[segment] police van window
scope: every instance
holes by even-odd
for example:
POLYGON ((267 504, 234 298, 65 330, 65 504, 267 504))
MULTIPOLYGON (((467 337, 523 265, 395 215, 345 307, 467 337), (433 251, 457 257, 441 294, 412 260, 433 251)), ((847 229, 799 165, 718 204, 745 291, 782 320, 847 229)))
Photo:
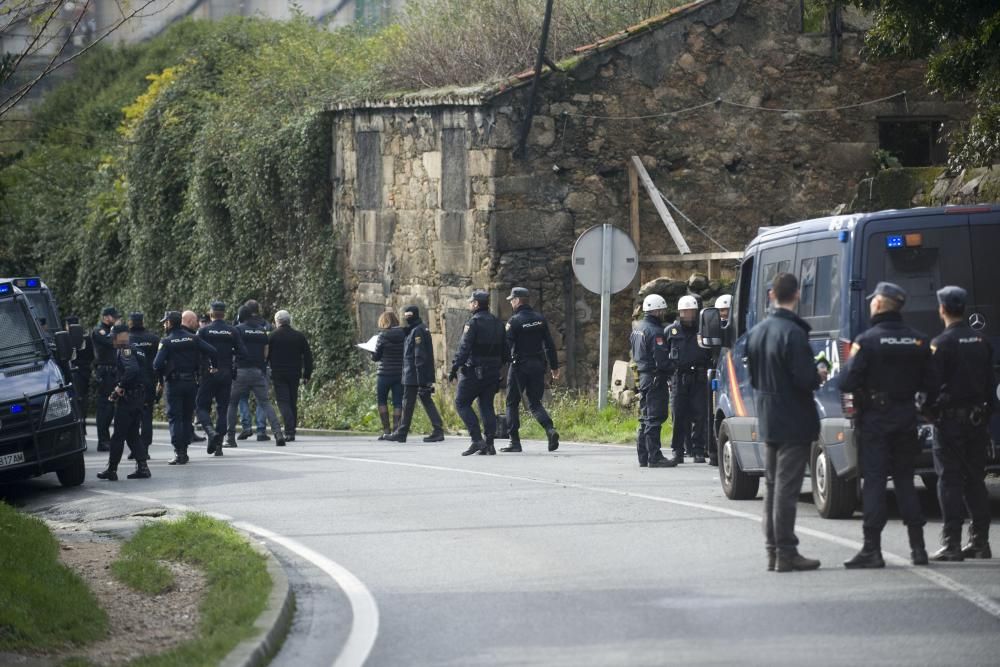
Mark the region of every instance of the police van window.
POLYGON ((754 261, 754 256, 745 257, 740 267, 740 272, 738 281, 736 299, 737 314, 736 323, 736 336, 747 331, 751 325, 748 321, 748 315, 752 306, 751 291, 754 261))
POLYGON ((764 264, 762 268, 760 278, 758 282, 758 296, 757 303, 758 321, 760 321, 770 305, 768 294, 773 278, 779 273, 788 272, 791 264, 791 260, 781 260, 764 264))
POLYGON ((44 344, 39 337, 33 323, 23 304, 15 299, 1 299, 0 304, 0 367, 29 362, 43 356, 44 344))
POLYGON ((801 260, 799 269, 800 291, 799 316, 809 322, 814 331, 830 331, 838 328, 840 299, 839 280, 839 255, 826 255, 818 257, 811 257, 801 260))

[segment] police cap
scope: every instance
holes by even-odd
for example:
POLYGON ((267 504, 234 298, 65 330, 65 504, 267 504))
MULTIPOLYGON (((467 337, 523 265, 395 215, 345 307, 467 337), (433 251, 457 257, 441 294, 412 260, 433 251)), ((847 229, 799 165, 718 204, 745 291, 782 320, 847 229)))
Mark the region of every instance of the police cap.
POLYGON ((74 315, 70 315, 64 319, 64 323, 67 325, 79 324, 79 317, 74 315))
POLYGON ((516 298, 521 299, 525 299, 529 298, 530 294, 529 290, 527 288, 519 287, 515 287, 511 289, 510 295, 507 298, 508 302, 516 298))
POLYGON ((965 289, 957 286, 946 286, 937 291, 937 297, 939 304, 950 310, 963 310, 967 302, 967 293, 965 289))
POLYGON ((174 326, 180 326, 182 318, 180 311, 166 311, 163 318, 160 321, 161 324, 166 322, 170 322, 174 326))
POLYGON ((131 312, 128 318, 129 322, 134 326, 142 326, 144 323, 144 313, 140 312, 131 312))
POLYGON ((212 312, 217 312, 224 313, 226 310, 226 304, 219 300, 215 300, 210 303, 210 308, 212 312))
POLYGON ((116 336, 120 334, 128 332, 128 327, 123 324, 115 324, 111 329, 112 336, 116 336))
POLYGON ((873 293, 867 296, 866 299, 871 299, 877 296, 883 296, 898 302, 901 306, 906 302, 907 295, 904 289, 894 283, 882 281, 878 283, 873 293))
POLYGON ((109 316, 116 317, 120 316, 117 310, 114 306, 107 306, 101 310, 101 317, 109 316))
POLYGON ((481 290, 474 290, 469 299, 470 302, 489 303, 489 293, 485 291, 481 290))

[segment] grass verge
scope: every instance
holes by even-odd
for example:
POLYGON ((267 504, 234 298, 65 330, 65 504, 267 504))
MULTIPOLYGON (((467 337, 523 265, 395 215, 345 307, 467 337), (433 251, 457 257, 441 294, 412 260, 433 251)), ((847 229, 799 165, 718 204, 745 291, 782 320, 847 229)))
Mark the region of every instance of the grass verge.
POLYGON ((174 574, 159 562, 137 555, 131 555, 127 557, 121 557, 113 563, 111 569, 114 577, 134 590, 151 595, 158 595, 171 589, 175 582, 174 574))
POLYGON ((143 527, 122 549, 114 574, 130 585, 153 588, 166 584, 158 561, 165 560, 187 563, 199 568, 207 577, 208 589, 200 608, 201 613, 200 632, 197 638, 165 653, 136 660, 130 665, 165 667, 214 666, 241 641, 254 633, 253 625, 265 607, 272 584, 264 556, 254 550, 242 535, 225 523, 200 514, 189 514, 177 521, 153 523, 143 527))
POLYGON ((43 522, 36 518, 20 513, 0 501, 0 650, 51 650, 84 644, 102 637, 107 632, 107 617, 88 587, 77 575, 59 562, 59 545, 43 522))

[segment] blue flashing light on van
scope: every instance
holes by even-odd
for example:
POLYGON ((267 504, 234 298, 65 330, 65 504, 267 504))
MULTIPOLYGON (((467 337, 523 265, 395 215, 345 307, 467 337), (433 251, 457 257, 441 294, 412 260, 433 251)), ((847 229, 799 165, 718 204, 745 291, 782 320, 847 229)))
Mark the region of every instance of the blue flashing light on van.
MULTIPOLYGON (((764 468, 764 443, 759 440, 753 394, 746 362, 747 332, 767 315, 769 282, 779 272, 795 272, 800 282, 799 316, 811 325, 810 342, 814 353, 824 355, 831 364, 829 380, 814 394, 821 420, 820 438, 812 447, 810 463, 813 497, 820 515, 826 518, 848 518, 858 506, 859 472, 851 395, 840 393, 837 376, 850 357, 851 340, 870 325, 865 297, 880 280, 900 284, 909 294, 903 314, 908 324, 933 337, 944 329, 938 318, 936 290, 948 283, 964 287, 969 293, 968 320, 994 345, 994 372, 1000 378, 1000 263, 996 258, 1000 245, 1000 205, 966 207, 925 208, 822 218, 762 229, 746 248, 738 273, 730 319, 718 337, 714 331, 702 331, 701 339, 719 338, 722 343, 712 378, 708 429, 724 492, 731 500, 756 498, 764 468)), ((927 487, 934 488, 936 480, 930 453, 935 431, 929 423, 918 427, 923 448, 916 471, 927 487)), ((1000 472, 1000 415, 994 415, 991 424, 992 445, 988 454, 988 470, 1000 472)))

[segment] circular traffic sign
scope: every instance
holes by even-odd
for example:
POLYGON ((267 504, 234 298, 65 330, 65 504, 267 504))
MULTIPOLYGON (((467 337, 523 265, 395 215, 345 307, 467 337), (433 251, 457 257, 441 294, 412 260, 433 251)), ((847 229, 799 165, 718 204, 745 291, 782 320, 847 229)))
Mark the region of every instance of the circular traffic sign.
POLYGON ((584 288, 595 293, 601 293, 602 279, 605 272, 609 272, 611 280, 611 293, 617 293, 632 283, 638 269, 638 254, 634 244, 628 234, 619 228, 609 225, 610 230, 609 239, 611 245, 609 266, 605 268, 603 246, 605 225, 595 225, 583 233, 574 244, 571 261, 573 270, 577 278, 584 288))

